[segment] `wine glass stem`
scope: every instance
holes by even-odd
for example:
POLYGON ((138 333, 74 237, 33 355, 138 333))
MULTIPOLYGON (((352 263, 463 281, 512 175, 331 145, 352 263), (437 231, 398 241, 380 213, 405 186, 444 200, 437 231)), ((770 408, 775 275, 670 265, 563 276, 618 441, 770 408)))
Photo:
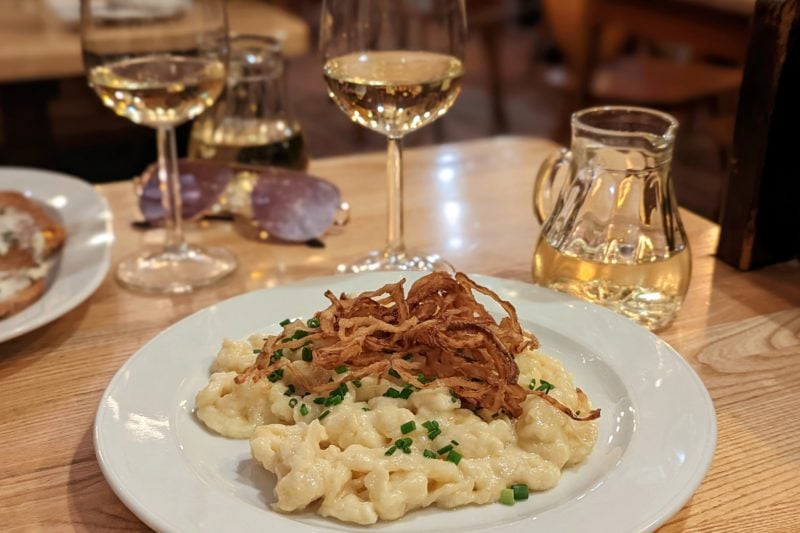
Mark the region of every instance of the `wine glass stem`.
POLYGON ((180 251, 184 245, 182 222, 182 206, 180 186, 180 178, 177 165, 177 157, 175 131, 173 127, 158 127, 157 132, 159 181, 165 218, 165 250, 170 251, 180 251))
POLYGON ((387 162, 388 207, 387 212, 387 247, 384 254, 391 255, 402 255, 405 251, 403 232, 403 183, 402 160, 402 138, 390 138, 388 139, 387 162))

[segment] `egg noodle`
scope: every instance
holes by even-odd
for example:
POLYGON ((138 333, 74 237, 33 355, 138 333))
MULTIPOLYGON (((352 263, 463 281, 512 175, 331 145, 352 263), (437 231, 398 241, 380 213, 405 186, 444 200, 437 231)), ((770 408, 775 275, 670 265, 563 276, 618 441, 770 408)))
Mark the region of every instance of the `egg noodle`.
POLYGON ((250 439, 253 458, 277 477, 274 508, 283 512, 313 510, 321 515, 360 524, 397 519, 415 509, 435 505, 444 508, 528 498, 528 491, 543 491, 556 485, 564 468, 580 463, 589 455, 597 438, 596 418, 600 416, 560 362, 536 351, 538 340, 520 327, 513 306, 462 274, 433 273, 417 280, 405 296, 403 281, 352 297, 325 293, 332 305, 307 320, 285 320, 279 335, 253 335, 247 341, 225 340, 212 367, 209 383, 196 396, 196 415, 212 430, 229 438, 250 439), (473 293, 483 293, 496 301, 507 314, 498 324, 473 293))

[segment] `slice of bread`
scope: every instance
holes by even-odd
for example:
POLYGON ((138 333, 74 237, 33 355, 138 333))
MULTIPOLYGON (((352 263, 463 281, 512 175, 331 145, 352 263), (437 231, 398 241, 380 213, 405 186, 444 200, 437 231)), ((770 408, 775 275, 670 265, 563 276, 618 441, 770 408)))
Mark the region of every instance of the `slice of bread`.
POLYGON ((0 320, 14 314, 26 308, 36 301, 45 292, 45 283, 44 279, 38 279, 33 281, 23 289, 17 292, 9 298, 0 300, 0 320))
POLYGON ((36 225, 42 233, 44 240, 43 254, 42 259, 46 259, 61 247, 66 237, 66 233, 63 227, 48 214, 44 207, 20 193, 13 191, 0 191, 0 209, 10 207, 25 213, 31 217, 36 225))
POLYGON ((0 289, 0 320, 24 309, 37 300, 45 291, 45 280, 47 269, 45 261, 50 257, 62 246, 66 236, 64 228, 50 216, 43 206, 17 192, 9 191, 0 191, 0 217, 4 216, 17 217, 4 220, 3 233, 0 238, 4 240, 0 255, 0 283, 10 283, 4 287, 10 292, 6 295, 0 289))

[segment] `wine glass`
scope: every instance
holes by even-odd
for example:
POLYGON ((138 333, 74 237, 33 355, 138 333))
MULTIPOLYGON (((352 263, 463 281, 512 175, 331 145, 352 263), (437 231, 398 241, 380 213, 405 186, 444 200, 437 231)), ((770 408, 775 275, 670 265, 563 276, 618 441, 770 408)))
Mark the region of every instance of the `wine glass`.
POLYGON ((125 286, 145 291, 163 293, 184 293, 216 281, 231 273, 237 266, 236 258, 224 248, 203 248, 188 244, 184 241, 181 213, 181 198, 174 127, 196 116, 215 102, 225 86, 228 54, 227 23, 223 0, 164 0, 149 2, 138 0, 81 0, 81 34, 84 64, 89 83, 107 107, 133 122, 154 128, 157 132, 159 180, 165 219, 165 244, 158 249, 140 251, 122 260, 116 270, 117 279, 125 286))
POLYGON ((324 0, 322 13, 320 43, 324 61, 323 69, 330 96, 354 122, 388 137, 388 159, 387 163, 388 195, 387 244, 383 251, 373 252, 363 259, 354 263, 339 266, 339 271, 406 270, 452 270, 452 266, 437 255, 417 255, 406 251, 403 236, 402 175, 402 140, 405 135, 431 123, 446 113, 460 93, 460 79, 464 73, 463 60, 466 35, 466 14, 463 0, 324 0))

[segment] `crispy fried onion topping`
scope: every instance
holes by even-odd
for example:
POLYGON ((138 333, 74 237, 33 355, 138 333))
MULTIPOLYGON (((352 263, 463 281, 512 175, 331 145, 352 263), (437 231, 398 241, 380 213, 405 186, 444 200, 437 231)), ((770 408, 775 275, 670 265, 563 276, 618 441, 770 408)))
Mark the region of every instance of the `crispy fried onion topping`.
POLYGON ((329 290, 325 294, 331 305, 315 315, 320 325, 304 337, 296 339, 286 333, 268 338, 254 364, 235 379, 240 384, 250 376, 255 382, 283 367, 289 381, 314 394, 327 394, 344 383, 372 375, 397 377, 417 389, 447 387, 461 400, 463 406, 473 409, 485 409, 493 414, 503 412, 514 417, 522 415, 521 404, 529 394, 536 394, 574 420, 591 420, 600 416, 599 408, 581 418, 545 392, 527 390, 516 383, 520 372, 513 356, 527 348, 537 348, 539 344, 535 336, 522 330, 514 307, 489 289, 479 285, 462 273, 450 274, 434 272, 417 280, 404 296, 404 280, 349 298, 345 293, 337 297, 329 290), (345 367, 349 370, 333 381, 328 380, 328 374, 301 373, 285 358, 271 358, 277 349, 298 349, 305 346, 312 350, 313 366, 327 370, 345 367), (481 303, 475 299, 475 292, 485 295, 499 304, 507 315, 498 323, 481 303))

